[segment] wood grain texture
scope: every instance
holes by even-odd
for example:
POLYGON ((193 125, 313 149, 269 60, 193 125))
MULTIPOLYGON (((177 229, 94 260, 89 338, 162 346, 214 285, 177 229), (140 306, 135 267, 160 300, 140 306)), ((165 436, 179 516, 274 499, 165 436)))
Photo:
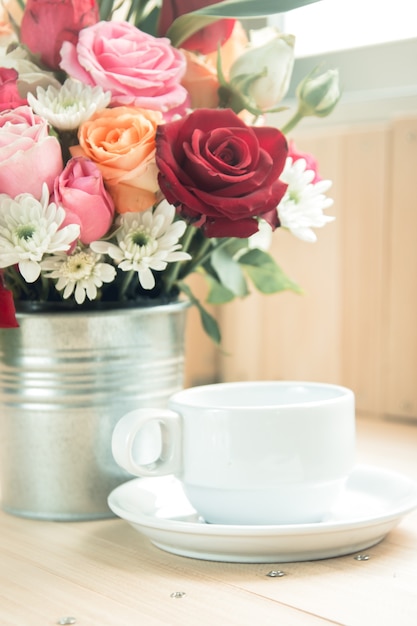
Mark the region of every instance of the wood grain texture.
POLYGON ((390 194, 389 246, 387 250, 387 255, 389 260, 385 300, 388 324, 386 350, 384 357, 384 409, 391 415, 405 417, 417 417, 417 247, 416 243, 417 223, 417 117, 394 120, 392 128, 391 169, 392 180, 390 194))
MULTIPOLYGON (((151 626, 252 626, 256 625, 317 626, 336 624, 347 626, 416 626, 417 615, 417 511, 406 516, 384 541, 368 550, 369 561, 356 561, 352 555, 319 561, 282 564, 239 564, 219 563, 185 558, 166 553, 154 547, 139 533, 122 520, 65 523, 26 520, 0 512, 0 624, 7 626, 52 626, 63 616, 75 616, 79 626, 128 626, 133 623, 151 626), (272 569, 283 569, 287 576, 272 579, 266 575, 272 569), (186 592, 183 598, 170 597, 176 591, 186 592)), ((417 480, 417 426, 365 418, 358 420, 358 461, 400 471, 417 480)))
POLYGON ((387 215, 390 183, 390 156, 389 152, 390 130, 386 125, 359 126, 346 132, 343 143, 343 168, 345 175, 342 180, 343 214, 343 234, 341 251, 343 296, 342 319, 342 376, 344 384, 355 390, 356 402, 359 410, 373 414, 383 414, 382 397, 382 372, 383 342, 386 335, 384 308, 386 304, 387 291, 386 287, 389 258, 387 253, 389 232, 387 215))

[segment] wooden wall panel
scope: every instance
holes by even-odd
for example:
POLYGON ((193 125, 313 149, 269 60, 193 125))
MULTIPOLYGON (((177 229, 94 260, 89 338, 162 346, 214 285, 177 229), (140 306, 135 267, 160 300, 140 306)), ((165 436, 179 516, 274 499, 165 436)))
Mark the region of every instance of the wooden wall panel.
POLYGON ((358 409, 362 412, 381 413, 382 385, 382 349, 385 325, 384 306, 386 296, 387 254, 387 215, 390 179, 389 162, 389 129, 385 126, 375 125, 351 129, 344 138, 343 168, 345 173, 342 182, 343 212, 342 279, 343 284, 342 345, 342 381, 355 391, 358 409))
POLYGON ((388 328, 384 366, 385 413, 403 417, 417 417, 417 117, 394 121, 392 129, 392 145, 390 170, 392 178, 392 186, 390 202, 390 221, 389 225, 390 245, 387 251, 389 259, 389 271, 386 285, 388 321, 388 328))

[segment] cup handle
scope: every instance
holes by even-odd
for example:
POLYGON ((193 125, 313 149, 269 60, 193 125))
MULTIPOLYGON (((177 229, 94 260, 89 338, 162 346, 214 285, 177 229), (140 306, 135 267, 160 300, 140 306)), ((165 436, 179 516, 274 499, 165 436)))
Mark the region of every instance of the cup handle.
POLYGON ((170 474, 178 474, 181 468, 181 434, 180 415, 168 409, 146 408, 132 411, 121 418, 114 428, 112 439, 112 453, 116 463, 133 475, 148 477, 170 474), (152 422, 157 423, 159 427, 160 439, 160 452, 158 458, 149 463, 140 464, 134 459, 134 445, 145 425, 152 422))

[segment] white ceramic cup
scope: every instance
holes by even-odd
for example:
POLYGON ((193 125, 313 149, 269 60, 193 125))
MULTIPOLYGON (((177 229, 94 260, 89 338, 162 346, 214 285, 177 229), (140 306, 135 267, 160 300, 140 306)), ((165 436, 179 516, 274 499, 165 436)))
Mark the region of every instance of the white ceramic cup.
POLYGON ((198 513, 208 522, 220 524, 290 524, 319 522, 328 515, 354 464, 355 448, 355 413, 353 392, 345 387, 322 383, 287 381, 262 381, 214 384, 186 389, 171 395, 168 409, 143 408, 130 412, 117 423, 112 436, 112 451, 116 462, 133 475, 148 477, 173 474, 182 482, 186 495, 198 513), (151 448, 153 458, 148 457, 151 448))

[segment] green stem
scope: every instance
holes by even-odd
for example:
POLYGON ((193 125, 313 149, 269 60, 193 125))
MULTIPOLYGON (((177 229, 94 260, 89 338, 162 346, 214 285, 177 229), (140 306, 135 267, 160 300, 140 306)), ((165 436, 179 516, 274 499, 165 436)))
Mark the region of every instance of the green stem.
POLYGON ((187 275, 192 273, 196 268, 205 264, 209 259, 214 250, 218 250, 222 248, 227 246, 230 242, 230 238, 226 238, 221 240, 221 242, 216 245, 212 246, 212 239, 207 239, 201 249, 202 251, 198 257, 193 261, 190 264, 187 269, 187 275))
POLYGON ((30 295, 30 290, 27 284, 24 280, 19 272, 13 267, 7 268, 6 279, 7 281, 7 275, 8 275, 10 283, 11 290, 14 292, 15 290, 12 283, 14 283, 17 287, 19 289, 28 296, 30 295))
POLYGON ((218 249, 216 248, 220 248, 225 244, 223 243, 228 243, 229 239, 225 239, 222 243, 218 245, 213 247, 212 243, 213 239, 206 239, 200 250, 200 254, 192 261, 188 267, 187 274, 190 274, 201 265, 203 265, 210 257, 213 251, 218 249))
MULTIPOLYGON (((170 265, 165 275, 166 293, 169 294, 178 277, 181 264, 181 262, 177 262, 170 265)), ((184 238, 182 242, 182 251, 187 252, 191 244, 196 229, 192 226, 188 226, 185 232, 184 238)))
POLYGON ((40 300, 42 301, 46 301, 48 300, 49 288, 49 280, 43 276, 41 274, 41 287, 40 300))
POLYGON ((304 116, 304 114, 300 108, 299 108, 290 120, 281 128, 281 132, 285 135, 289 133, 301 120, 304 116))
POLYGON ((200 248, 200 252, 196 258, 190 261, 187 267, 186 275, 190 274, 198 267, 203 264, 208 259, 212 252, 212 240, 206 239, 200 248))
POLYGON ((135 270, 131 270, 127 272, 126 272, 122 283, 119 292, 120 300, 123 300, 127 290, 135 274, 135 270))

